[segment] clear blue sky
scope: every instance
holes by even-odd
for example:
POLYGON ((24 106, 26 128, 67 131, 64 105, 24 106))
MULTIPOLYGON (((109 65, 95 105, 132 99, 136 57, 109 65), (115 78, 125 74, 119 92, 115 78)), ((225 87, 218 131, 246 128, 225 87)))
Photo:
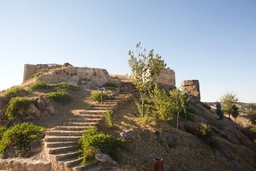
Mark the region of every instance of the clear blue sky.
POLYGON ((163 0, 159 1, 155 0, 70 0, 18 1, 0 0, 0 90, 6 89, 12 86, 22 84, 24 64, 43 64, 52 63, 63 64, 67 62, 78 67, 86 66, 96 68, 104 68, 110 73, 130 74, 128 50, 134 50, 136 43, 141 42, 143 47, 149 50, 154 49, 155 53, 159 53, 168 66, 176 72, 176 84, 178 88, 183 80, 198 79, 200 83, 201 101, 216 101, 227 92, 232 92, 236 94, 241 102, 256 102, 256 0, 163 0))

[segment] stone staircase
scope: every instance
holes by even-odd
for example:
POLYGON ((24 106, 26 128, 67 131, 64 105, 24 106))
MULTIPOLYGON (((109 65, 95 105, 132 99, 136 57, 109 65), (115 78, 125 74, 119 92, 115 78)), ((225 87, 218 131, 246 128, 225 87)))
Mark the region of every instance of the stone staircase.
POLYGON ((105 113, 107 109, 113 111, 117 108, 120 103, 124 102, 132 96, 128 94, 119 94, 112 99, 106 100, 102 103, 98 103, 95 105, 91 105, 88 109, 79 111, 79 114, 75 115, 67 121, 62 124, 64 125, 54 127, 53 129, 45 132, 45 136, 44 140, 45 150, 48 160, 52 162, 53 169, 57 171, 81 171, 85 170, 88 166, 84 166, 80 164, 82 162, 82 158, 79 158, 79 152, 77 152, 78 140, 81 138, 83 130, 91 126, 96 126, 102 118, 103 114, 105 113))

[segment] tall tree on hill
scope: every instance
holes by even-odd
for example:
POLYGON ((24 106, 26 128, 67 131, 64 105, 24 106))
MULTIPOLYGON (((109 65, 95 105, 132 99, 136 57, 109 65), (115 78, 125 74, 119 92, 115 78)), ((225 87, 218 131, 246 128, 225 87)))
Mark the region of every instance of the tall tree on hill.
POLYGON ((230 117, 231 113, 232 115, 233 110, 232 106, 236 104, 235 103, 239 102, 238 101, 238 100, 237 96, 234 93, 230 92, 227 92, 227 93, 223 95, 220 99, 220 101, 222 104, 224 112, 225 113, 229 115, 229 119, 230 117))
POLYGON ((163 60, 161 60, 161 56, 158 54, 154 54, 154 50, 152 49, 148 53, 144 47, 143 51, 142 49, 140 41, 136 46, 136 52, 129 50, 128 54, 129 54, 130 58, 128 61, 130 67, 132 72, 131 74, 133 83, 136 87, 140 93, 142 105, 142 116, 144 116, 144 104, 146 93, 151 89, 154 84, 156 79, 159 75, 161 70, 165 67, 165 64, 163 60))

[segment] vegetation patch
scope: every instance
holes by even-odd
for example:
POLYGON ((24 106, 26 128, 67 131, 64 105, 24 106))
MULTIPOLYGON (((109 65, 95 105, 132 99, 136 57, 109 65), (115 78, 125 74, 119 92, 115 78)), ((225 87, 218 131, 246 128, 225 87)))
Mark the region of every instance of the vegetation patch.
POLYGON ((41 75, 43 73, 41 72, 37 72, 33 74, 30 78, 30 79, 35 78, 41 75))
POLYGON ((58 92, 51 92, 46 95, 47 98, 52 101, 59 103, 63 105, 65 105, 71 102, 71 96, 66 92, 60 91, 56 91, 58 92))
POLYGON ((78 142, 80 147, 79 150, 81 152, 83 159, 82 163, 85 164, 93 160, 97 151, 101 151, 102 153, 107 154, 113 159, 117 161, 118 161, 119 157, 118 156, 118 149, 124 150, 126 151, 130 151, 130 149, 123 138, 115 138, 114 136, 107 134, 102 133, 104 132, 97 132, 95 127, 91 127, 85 130, 84 130, 83 134, 81 138, 78 142))
POLYGON ((114 83, 110 82, 107 82, 105 83, 101 86, 108 87, 116 87, 118 86, 114 83))
POLYGON ((43 127, 32 124, 32 123, 25 122, 23 123, 17 124, 7 129, 3 134, 1 138, 0 145, 0 153, 2 154, 5 150, 8 147, 13 146, 16 153, 17 152, 22 152, 29 151, 29 147, 30 143, 35 141, 39 140, 45 128, 43 127))
POLYGON ((201 123, 200 127, 197 129, 197 137, 203 140, 204 141, 206 141, 212 137, 212 135, 210 125, 204 124, 206 123, 201 123))
POLYGON ((61 82, 57 84, 54 84, 51 86, 56 87, 60 89, 65 89, 76 90, 79 88, 69 83, 65 82, 61 82))
POLYGON ((108 127, 112 127, 113 125, 114 117, 113 116, 113 112, 107 109, 105 114, 103 116, 104 120, 108 127))
POLYGON ((11 99, 8 106, 6 110, 6 114, 10 120, 16 119, 18 116, 19 115, 18 110, 23 109, 21 110, 26 111, 29 107, 32 102, 33 104, 34 99, 23 97, 13 97, 15 98, 11 98, 11 99))
POLYGON ((97 91, 97 92, 92 93, 91 98, 93 99, 91 100, 98 101, 100 102, 102 97, 102 100, 106 100, 108 97, 109 96, 105 93, 97 91))
POLYGON ((22 93, 27 92, 25 89, 19 86, 15 86, 17 87, 13 87, 9 89, 8 89, 4 92, 4 96, 7 97, 14 97, 18 96, 22 93))
POLYGON ((45 89, 49 88, 49 85, 45 83, 47 82, 42 81, 38 81, 32 84, 28 87, 28 91, 32 91, 40 89, 45 89))

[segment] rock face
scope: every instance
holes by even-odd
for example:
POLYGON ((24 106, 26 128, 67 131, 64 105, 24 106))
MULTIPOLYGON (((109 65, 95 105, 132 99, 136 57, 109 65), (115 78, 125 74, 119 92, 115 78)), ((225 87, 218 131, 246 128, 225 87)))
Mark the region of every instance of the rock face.
POLYGON ((182 82, 181 86, 182 90, 185 90, 188 94, 191 97, 195 98, 200 101, 200 90, 199 81, 197 80, 186 80, 182 82))
POLYGON ((24 73, 24 77, 23 82, 27 81, 31 76, 37 72, 42 71, 42 74, 37 77, 35 81, 44 81, 47 83, 52 83, 67 82, 73 85, 78 86, 96 86, 101 85, 109 80, 109 76, 108 72, 104 69, 95 68, 81 67, 74 67, 71 65, 53 65, 55 66, 49 65, 44 65, 38 64, 40 65, 35 65, 25 64, 24 73))

